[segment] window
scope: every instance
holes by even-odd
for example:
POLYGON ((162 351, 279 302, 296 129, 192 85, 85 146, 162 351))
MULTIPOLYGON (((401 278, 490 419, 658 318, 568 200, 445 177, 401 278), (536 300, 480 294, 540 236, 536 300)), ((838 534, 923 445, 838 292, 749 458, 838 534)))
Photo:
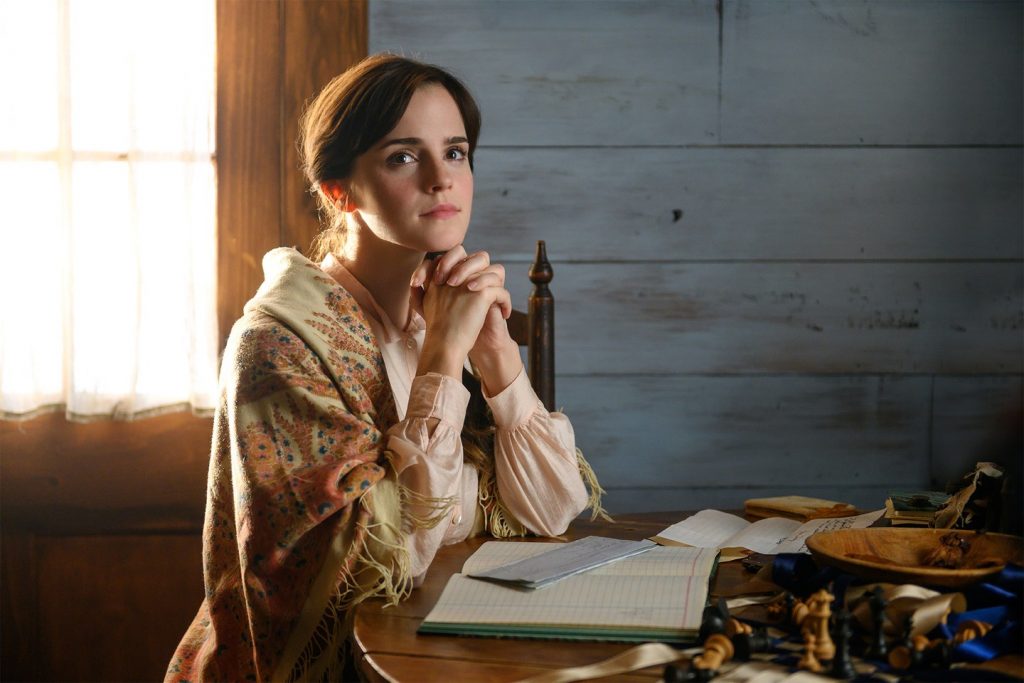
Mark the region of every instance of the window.
POLYGON ((6 416, 26 416, 42 410, 64 408, 71 417, 128 417, 185 406, 202 411, 213 407, 216 385, 216 198, 214 154, 215 8, 213 0, 184 0, 176 3, 133 0, 0 0, 0 193, 0 312, 0 410, 6 416))

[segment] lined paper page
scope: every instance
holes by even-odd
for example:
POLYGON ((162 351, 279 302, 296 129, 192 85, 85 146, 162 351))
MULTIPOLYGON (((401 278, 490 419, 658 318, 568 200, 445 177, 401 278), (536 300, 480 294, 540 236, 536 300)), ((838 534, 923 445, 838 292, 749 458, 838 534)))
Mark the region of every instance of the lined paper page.
MULTIPOLYGON (((569 578, 540 591, 521 590, 457 575, 451 578, 436 606, 426 618, 425 623, 539 625, 563 628, 568 631, 575 627, 698 629, 706 599, 709 575, 717 554, 715 550, 675 547, 659 547, 637 556, 569 578)), ((491 567, 542 552, 546 543, 489 542, 483 545, 465 567, 491 567)))

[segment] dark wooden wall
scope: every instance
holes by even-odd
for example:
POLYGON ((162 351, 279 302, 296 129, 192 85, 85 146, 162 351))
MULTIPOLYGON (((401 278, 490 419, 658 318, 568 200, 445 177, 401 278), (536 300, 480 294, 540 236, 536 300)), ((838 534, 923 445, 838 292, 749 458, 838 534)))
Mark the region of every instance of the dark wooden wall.
POLYGON ((1022 242, 1022 5, 1019 1, 817 0, 681 0, 607 1, 390 0, 370 4, 370 51, 389 50, 448 66, 464 77, 482 104, 483 122, 470 241, 507 264, 515 300, 526 295, 525 271, 534 239, 545 238, 555 271, 557 402, 572 418, 578 441, 607 488, 612 511, 741 506, 747 496, 804 492, 880 508, 888 488, 941 486, 977 459, 1019 459, 1022 406, 1022 242))
MULTIPOLYGON (((137 681, 161 679, 172 652, 203 598, 200 536, 212 420, 178 414, 130 422, 69 423, 60 415, 48 415, 24 422, 0 422, 0 518, 2 525, 1 679, 15 681, 137 681)), ((260 259, 268 249, 282 245, 307 247, 317 228, 312 198, 305 192, 295 149, 296 121, 304 101, 335 75, 366 53, 366 4, 364 0, 217 0, 217 148, 219 263, 218 303, 222 337, 263 278, 260 259)))

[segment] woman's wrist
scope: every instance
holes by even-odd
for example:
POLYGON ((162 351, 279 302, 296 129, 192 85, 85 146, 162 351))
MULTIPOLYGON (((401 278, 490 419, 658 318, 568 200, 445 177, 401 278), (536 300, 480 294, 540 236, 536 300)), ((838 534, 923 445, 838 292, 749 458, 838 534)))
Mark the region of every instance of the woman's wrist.
POLYGON ((491 397, 500 393, 512 383, 523 369, 518 345, 510 339, 510 343, 497 349, 482 351, 476 350, 470 354, 470 359, 480 375, 485 395, 491 397))
POLYGON ((417 376, 432 372, 445 375, 461 381, 465 359, 465 355, 453 350, 450 345, 436 342, 428 332, 424 340, 424 346, 419 358, 416 374, 417 376))

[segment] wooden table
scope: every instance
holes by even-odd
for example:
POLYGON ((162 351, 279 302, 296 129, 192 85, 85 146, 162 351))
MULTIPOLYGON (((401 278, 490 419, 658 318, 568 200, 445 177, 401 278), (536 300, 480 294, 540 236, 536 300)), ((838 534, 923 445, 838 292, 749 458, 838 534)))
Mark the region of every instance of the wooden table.
MULTIPOLYGON (((622 652, 636 644, 505 639, 434 635, 417 635, 416 630, 439 598, 450 576, 459 572, 466 559, 483 543, 494 539, 486 535, 440 549, 421 586, 409 598, 395 607, 384 608, 381 600, 368 601, 356 609, 354 632, 354 650, 361 674, 369 681, 404 681, 453 683, 457 681, 494 682, 514 681, 548 670, 593 663, 622 652)), ((591 535, 600 535, 637 540, 651 536, 690 513, 663 513, 618 516, 616 524, 582 521, 574 522, 566 536, 570 540, 591 535)), ((738 562, 720 565, 715 588, 743 581, 743 570, 738 562)), ((660 678, 662 667, 654 667, 626 676, 618 676, 616 680, 649 682, 660 678)))

